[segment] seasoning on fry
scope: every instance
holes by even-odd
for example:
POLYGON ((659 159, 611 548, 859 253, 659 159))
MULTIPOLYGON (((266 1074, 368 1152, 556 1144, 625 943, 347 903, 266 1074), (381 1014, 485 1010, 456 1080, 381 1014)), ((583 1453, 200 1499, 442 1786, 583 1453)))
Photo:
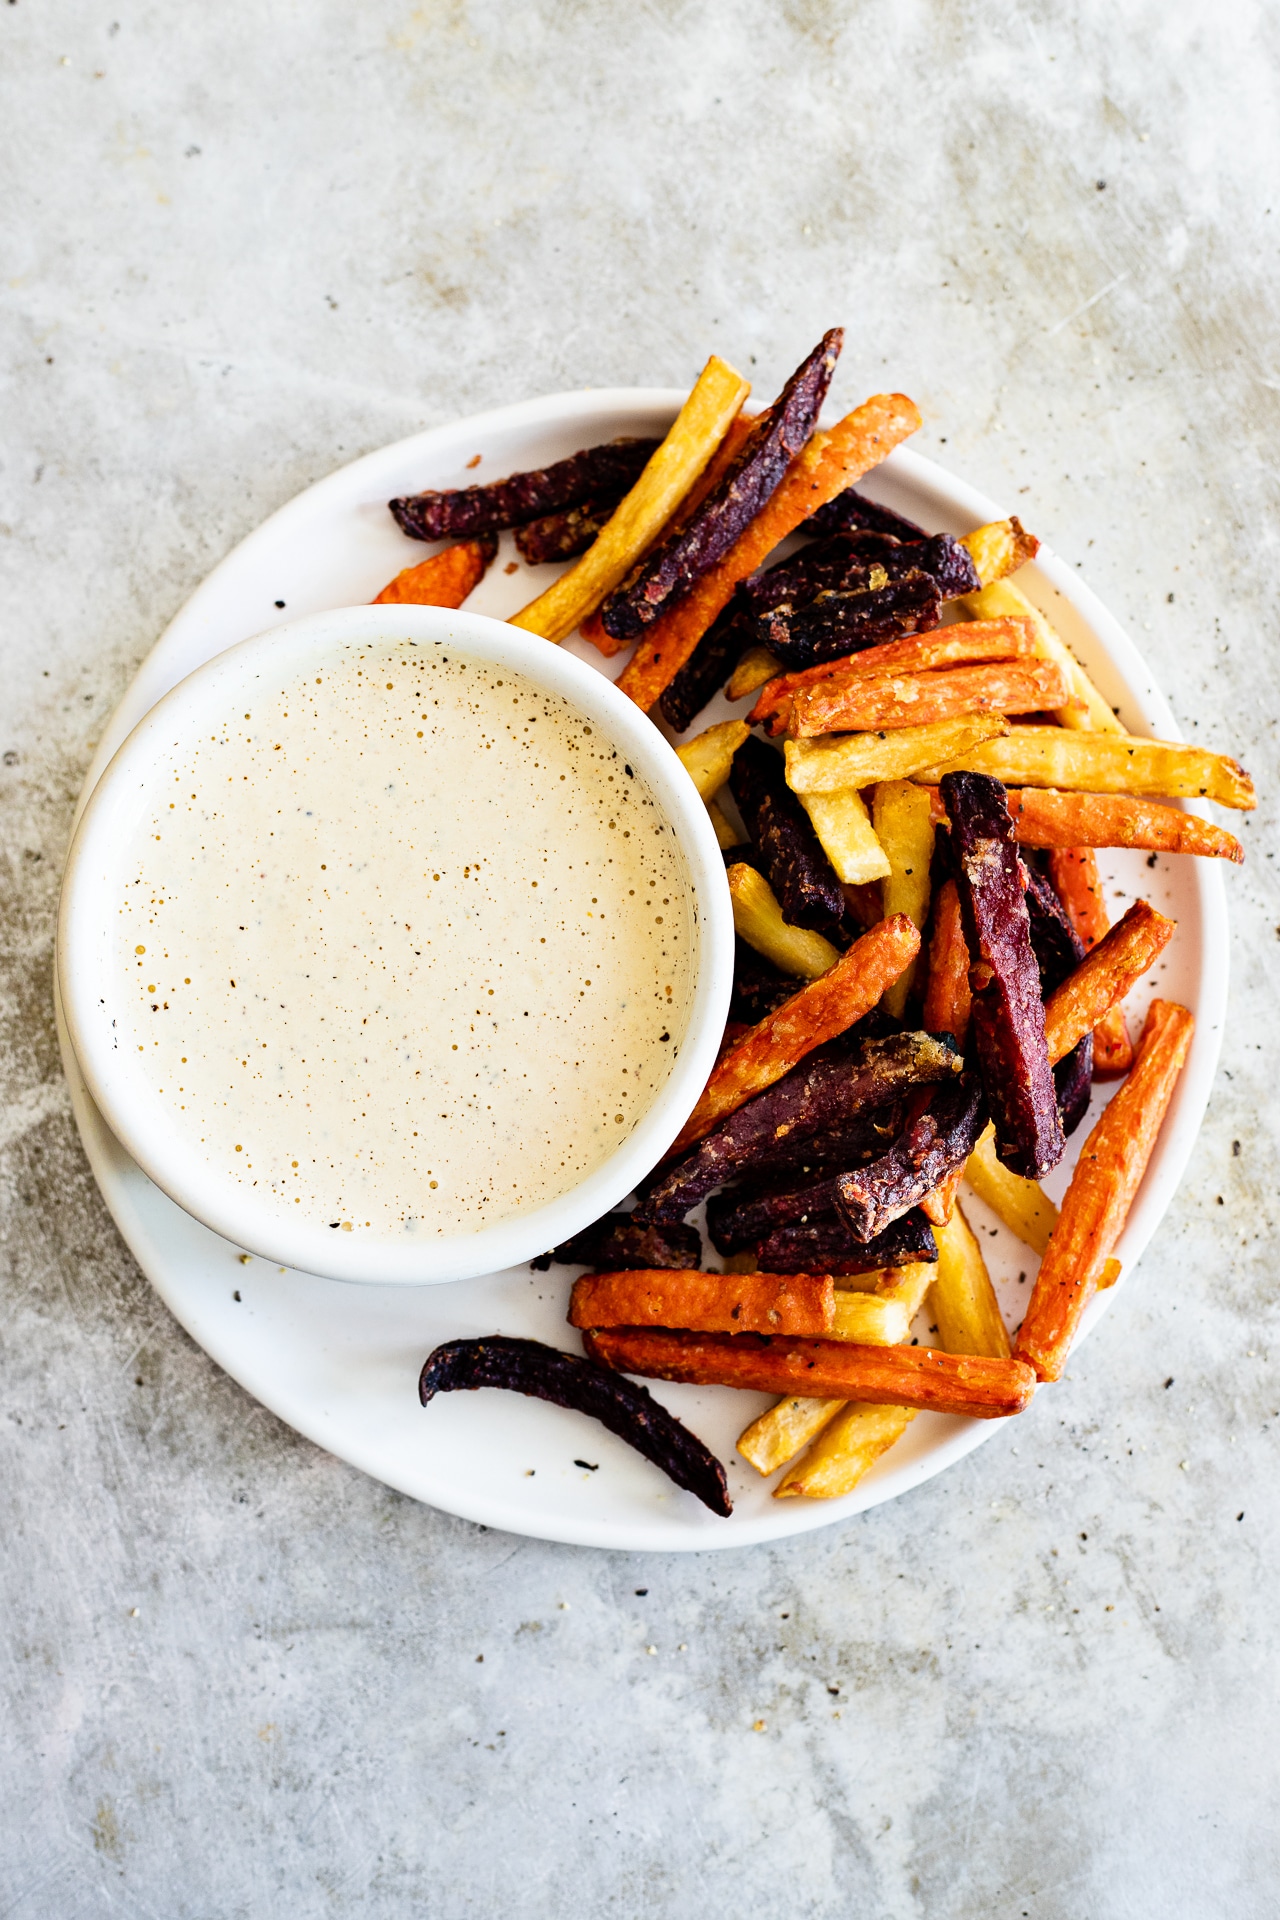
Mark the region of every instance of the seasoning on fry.
POLYGON ((948 771, 980 772, 1012 786, 1070 788, 1099 793, 1161 794, 1175 798, 1209 798, 1225 806, 1248 811, 1257 805, 1252 779, 1234 759, 1193 746, 1137 739, 1123 734, 1069 731, 1059 726, 1014 725, 1000 739, 988 739, 919 774, 923 782, 932 783, 948 771))

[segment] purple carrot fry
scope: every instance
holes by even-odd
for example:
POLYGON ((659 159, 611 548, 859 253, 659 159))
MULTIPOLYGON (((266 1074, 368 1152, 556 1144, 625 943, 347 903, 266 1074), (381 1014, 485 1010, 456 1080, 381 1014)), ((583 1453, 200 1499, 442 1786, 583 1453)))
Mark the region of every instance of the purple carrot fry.
POLYGON ((802 1139, 845 1125, 864 1113, 886 1104, 907 1088, 950 1079, 959 1073, 963 1061, 946 1042, 919 1032, 861 1041, 848 1051, 838 1042, 816 1050, 792 1071, 723 1120, 687 1154, 662 1171, 638 1204, 636 1216, 665 1226, 682 1221, 693 1208, 724 1181, 769 1164, 771 1155, 784 1141, 789 1152, 802 1139))
POLYGON ((609 1429, 722 1518, 733 1511, 724 1468, 704 1444, 653 1398, 647 1389, 593 1361, 529 1340, 496 1335, 448 1342, 432 1351, 420 1372, 419 1397, 424 1408, 440 1392, 492 1387, 512 1390, 587 1414, 609 1429))
POLYGON ((787 784, 782 756, 754 734, 738 748, 730 774, 730 788, 743 821, 759 851, 766 874, 786 923, 829 934, 839 929, 847 906, 838 878, 800 801, 787 784))
POLYGON ((904 542, 916 542, 928 537, 922 528, 860 494, 855 488, 849 487, 819 508, 804 524, 804 531, 827 534, 842 531, 864 530, 888 534, 904 542))
POLYGON ((749 616, 735 595, 708 628, 691 655, 659 697, 659 706, 664 718, 677 734, 685 732, 695 717, 725 684, 753 639, 749 616))
POLYGON ((864 1244, 855 1240, 838 1216, 776 1229, 755 1247, 760 1271, 775 1273, 823 1273, 840 1277, 911 1264, 935 1262, 939 1256, 932 1227, 917 1207, 897 1218, 880 1234, 864 1244))
POLYGON ((821 593, 808 605, 794 606, 786 603, 755 619, 755 642, 768 648, 788 670, 799 670, 908 634, 930 631, 940 623, 942 603, 937 583, 930 574, 914 569, 894 580, 881 568, 870 573, 868 586, 821 593))
POLYGON ((662 541, 601 607, 601 622, 606 632, 617 641, 638 638, 666 608, 689 592, 698 579, 719 561, 769 501, 794 457, 801 452, 813 434, 843 341, 843 329, 830 329, 791 377, 776 401, 756 422, 736 458, 687 522, 662 541))
POLYGON ((1044 1007, 1019 858, 1002 783, 976 772, 944 775, 940 793, 950 821, 950 846, 965 935, 971 957, 972 1045, 995 1130, 997 1155, 1013 1172, 1039 1180, 1058 1164, 1066 1145, 1045 1038, 1044 1007))
POLYGON ((462 539, 506 529, 593 499, 612 498, 616 503, 635 483, 660 442, 625 438, 581 451, 546 468, 519 473, 487 485, 440 491, 429 491, 390 500, 389 509, 406 535, 422 540, 462 539))
POLYGON ((541 516, 517 528, 514 537, 516 548, 527 564, 534 565, 570 560, 587 550, 615 512, 620 495, 584 501, 577 505, 541 516))
POLYGON ((552 1262, 587 1266, 608 1271, 639 1270, 698 1270, 702 1264, 702 1246, 696 1227, 678 1225, 661 1227, 636 1221, 633 1214, 618 1211, 604 1216, 530 1265, 544 1272, 552 1262))
POLYGON ((957 1083, 936 1089, 927 1107, 910 1120, 889 1151, 868 1166, 838 1175, 832 1183, 835 1209, 855 1239, 867 1242, 927 1195, 968 1158, 987 1122, 982 1085, 977 1074, 965 1073, 957 1083))

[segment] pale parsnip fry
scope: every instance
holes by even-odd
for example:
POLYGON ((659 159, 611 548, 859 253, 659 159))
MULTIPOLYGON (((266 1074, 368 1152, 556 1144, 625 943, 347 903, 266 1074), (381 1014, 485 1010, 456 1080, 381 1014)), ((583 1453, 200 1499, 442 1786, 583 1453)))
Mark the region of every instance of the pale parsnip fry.
MULTIPOLYGON (((881 888, 885 916, 904 912, 921 933, 928 918, 934 830, 928 798, 922 789, 905 780, 878 783, 873 796, 872 817, 875 832, 891 868, 881 888)), ((884 1006, 894 1017, 902 1018, 918 964, 915 960, 885 993, 884 1006)))
POLYGON ((1013 572, 1037 553, 1040 543, 1036 537, 1027 533, 1015 515, 1006 520, 986 524, 961 537, 959 542, 968 550, 983 588, 1013 572))
POLYGON ((983 750, 981 743, 991 743, 1010 730, 1009 723, 997 715, 982 715, 925 726, 787 742, 785 748, 787 782, 797 794, 840 791, 850 787, 863 788, 881 781, 912 778, 944 756, 947 765, 959 757, 983 750))
POLYGON ((734 829, 721 808, 714 800, 708 800, 706 804, 719 847, 724 851, 741 843, 741 837, 734 829))
POLYGON ((803 1497, 818 1499, 837 1498, 852 1491, 881 1456, 901 1438, 917 1412, 911 1408, 854 1402, 844 1403, 824 1425, 804 1458, 791 1467, 774 1491, 774 1498, 803 1497))
POLYGON ((855 787, 836 792, 799 795, 821 845, 840 881, 845 884, 857 885, 887 878, 891 871, 890 862, 877 837, 864 801, 855 787))
POLYGON ((955 1207, 947 1224, 935 1230, 939 1255, 936 1272, 929 1296, 929 1307, 944 1348, 951 1353, 977 1353, 1000 1357, 1010 1355, 1011 1346, 981 1249, 960 1207, 955 1207))
POLYGON ((829 1331, 829 1338, 879 1345, 896 1345, 907 1337, 910 1322, 903 1302, 871 1293, 837 1291, 835 1295, 835 1311, 833 1324, 829 1331))
POLYGON ((787 1396, 749 1425, 738 1438, 737 1450, 764 1477, 795 1457, 840 1411, 846 1402, 800 1396, 787 1396))
POLYGON ((571 568, 509 622, 557 643, 563 640, 618 586, 661 531, 716 451, 750 391, 749 382, 717 356, 712 355, 668 433, 636 482, 590 547, 571 568))
POLYGON ((756 646, 747 651, 737 665, 725 689, 726 697, 732 701, 743 699, 763 686, 778 675, 781 669, 778 659, 764 647, 756 646))
POLYGON ((965 1166, 964 1176, 978 1196, 1019 1239, 1043 1256, 1058 1215, 1056 1206, 1039 1185, 1012 1172, 998 1160, 995 1151, 993 1125, 987 1126, 965 1166))
POLYGON ((702 800, 708 801, 723 787, 728 779, 734 756, 748 735, 749 729, 745 721, 729 720, 713 726, 676 749, 677 755, 692 779, 702 800))
POLYGON ((1071 697, 1054 715, 1061 726, 1123 735, 1126 731, 1074 656, 1046 618, 1011 580, 1001 579, 984 586, 978 593, 966 596, 963 603, 965 610, 976 618, 1023 616, 1034 621, 1041 655, 1056 662, 1067 678, 1071 697))
POLYGON ((727 870, 736 933, 786 975, 813 980, 827 972, 839 958, 838 950, 819 933, 787 924, 782 917, 781 907, 763 875, 744 864, 735 864, 727 870))
POLYGON ((922 783, 933 784, 949 771, 974 771, 991 775, 1007 785, 1075 789, 1089 792, 1159 794, 1175 798, 1209 798, 1225 806, 1248 811, 1257 805, 1252 779, 1234 760, 1195 746, 1138 739, 1124 734, 1070 731, 1058 726, 1014 725, 999 738, 991 737, 916 773, 922 783))
MULTIPOLYGON (((674 1155, 705 1135, 720 1120, 790 1071, 810 1051, 847 1030, 879 1001, 887 985, 901 973, 919 950, 919 933, 904 915, 884 919, 863 935, 819 978, 813 979, 747 1032, 719 1059, 692 1114, 669 1151, 674 1155)), ((731 888, 735 874, 750 873, 752 869, 730 869, 731 888)))

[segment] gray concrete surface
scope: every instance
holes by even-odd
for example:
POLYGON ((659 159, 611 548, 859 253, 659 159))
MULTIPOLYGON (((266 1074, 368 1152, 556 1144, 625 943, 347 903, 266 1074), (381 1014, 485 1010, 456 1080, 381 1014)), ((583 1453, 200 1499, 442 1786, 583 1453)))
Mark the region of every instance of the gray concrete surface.
POLYGON ((249 9, 12 0, 0 10, 3 695, 3 1378, 0 1915, 182 1917, 727 1915, 1259 1920, 1280 1910, 1275 1323, 1276 731, 1277 434, 1280 427, 1280 18, 1259 3, 869 0, 869 4, 444 0, 263 0, 249 9), (924 406, 923 448, 1022 512, 1133 623, 1189 731, 1242 757, 1263 787, 1246 869, 1231 875, 1235 968, 1225 1063, 1186 1189, 1104 1331, 1018 1431, 906 1501, 776 1550, 690 1560, 607 1557, 485 1533, 407 1502, 312 1449, 253 1404, 168 1320, 120 1244, 86 1171, 61 1084, 48 1001, 52 918, 71 802, 102 721, 160 629, 211 565, 270 510, 353 454, 473 409, 570 385, 685 381, 714 346, 773 383, 830 321, 850 328, 837 397, 896 384, 924 406))

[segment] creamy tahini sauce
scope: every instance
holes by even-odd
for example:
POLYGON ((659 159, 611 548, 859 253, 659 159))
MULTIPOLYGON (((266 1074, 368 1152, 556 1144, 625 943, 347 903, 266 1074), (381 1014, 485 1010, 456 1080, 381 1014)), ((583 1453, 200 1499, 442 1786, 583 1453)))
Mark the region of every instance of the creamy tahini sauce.
POLYGON ((594 726, 562 698, 447 646, 392 643, 324 648, 288 685, 263 684, 170 769, 126 862, 116 935, 122 987, 118 1043, 140 1053, 189 1151, 290 1215, 378 1236, 439 1236, 481 1227, 556 1198, 602 1162, 635 1127, 668 1077, 684 1031, 691 991, 694 908, 675 836, 650 791, 594 726))

